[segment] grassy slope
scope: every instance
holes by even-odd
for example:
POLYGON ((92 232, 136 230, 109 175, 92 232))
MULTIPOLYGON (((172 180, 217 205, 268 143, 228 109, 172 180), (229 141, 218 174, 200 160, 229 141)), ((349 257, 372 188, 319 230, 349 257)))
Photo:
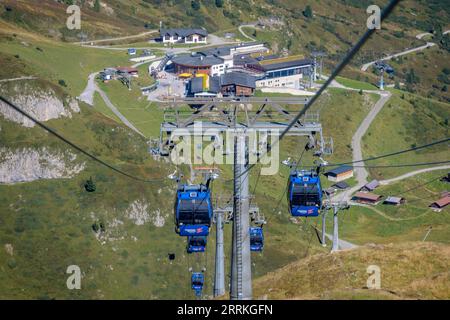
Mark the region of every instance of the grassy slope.
POLYGON ((317 255, 288 265, 255 281, 255 296, 273 299, 446 299, 450 298, 448 265, 450 261, 450 246, 425 243, 405 243, 403 244, 359 248, 355 250, 333 254, 327 254, 317 255), (381 290, 367 290, 367 283, 368 275, 366 271, 369 265, 378 265, 381 270, 381 290))
MULTIPOLYGON (((34 39, 28 36, 0 38, 0 53, 10 55, 18 55, 21 62, 30 66, 33 75, 48 79, 57 84, 60 79, 64 80, 68 86, 67 91, 74 96, 78 96, 84 89, 86 85, 88 76, 90 73, 104 69, 105 67, 130 65, 126 53, 121 51, 105 52, 101 50, 95 50, 78 46, 48 41, 41 38, 34 39), (36 50, 39 46, 43 51, 36 50), (25 41, 27 45, 21 43, 25 41)), ((4 78, 10 78, 6 74, 4 78)))
MULTIPOLYGON (((410 148, 414 145, 418 146, 426 144, 434 141, 443 139, 449 135, 449 127, 444 120, 450 118, 450 110, 448 104, 438 102, 415 95, 393 90, 393 96, 385 106, 371 125, 367 133, 363 138, 363 153, 364 157, 368 157, 410 148)), ((426 149, 397 156, 386 158, 371 162, 372 165, 397 164, 448 160, 448 147, 444 144, 426 149)), ((396 176, 412 170, 409 168, 405 167, 403 168, 379 169, 370 169, 371 175, 375 178, 381 179, 396 176)))
POLYGON ((354 80, 342 77, 337 77, 337 82, 349 88, 351 88, 361 90, 377 90, 378 88, 370 83, 354 80))
MULTIPOLYGON (((445 209, 440 213, 435 213, 428 208, 429 204, 440 198, 440 193, 448 189, 448 183, 436 181, 423 185, 431 180, 445 175, 447 171, 435 171, 418 175, 388 186, 379 187, 376 192, 385 196, 392 195, 402 196, 407 199, 407 204, 397 207, 379 204, 371 208, 353 207, 348 211, 341 212, 340 221, 340 236, 345 239, 358 244, 362 244, 370 242, 385 243, 400 241, 419 241, 423 239, 429 226, 433 226, 433 230, 429 236, 428 240, 437 242, 450 243, 449 233, 450 229, 449 210, 445 209)), ((328 222, 329 231, 331 232, 332 225, 331 216, 328 222)))
MULTIPOLYGON (((72 296, 108 298, 125 297, 156 298, 193 297, 189 289, 186 259, 182 258, 184 249, 183 241, 174 235, 170 221, 171 208, 165 206, 171 203, 171 184, 160 196, 156 189, 132 184, 97 168, 90 168, 79 177, 71 180, 43 181, 9 187, 2 186, 4 198, 2 212, 6 212, 2 243, 13 243, 16 250, 14 261, 10 263, 11 257, 1 253, 4 282, 7 289, 25 286, 29 291, 14 290, 14 295, 20 297, 68 297, 72 296), (98 211, 100 218, 110 222, 114 217, 123 219, 123 211, 129 203, 141 197, 147 198, 151 203, 157 203, 164 213, 169 214, 168 221, 163 229, 155 228, 150 225, 135 226, 126 221, 126 226, 116 232, 122 236, 126 232, 129 237, 125 240, 101 246, 93 237, 90 227, 93 222, 89 213, 98 211), (91 270, 87 273, 86 292, 69 292, 65 288, 65 267, 76 259, 83 269, 91 270), (91 173, 98 182, 99 196, 87 196, 79 186, 91 173), (15 206, 9 207, 10 199, 18 200, 19 194, 27 195, 22 210, 23 217, 17 222, 12 214, 15 206), (176 252, 177 259, 171 266, 166 259, 167 252, 176 252), (58 281, 62 287, 44 286, 41 279, 58 281), (52 256, 36 255, 30 249, 34 244, 37 252, 53 252, 52 256), (25 231, 15 232, 16 223, 25 224, 25 231), (41 211, 50 212, 48 218, 41 215, 41 211), (101 187, 110 181, 114 187, 101 187), (134 234, 139 240, 135 243, 130 237, 134 234), (25 285, 25 280, 33 282, 32 286, 25 285), (180 288, 180 282, 187 285, 180 288), (49 194, 56 195, 50 199, 49 194), (108 269, 111 264, 114 270, 108 269), (39 266, 39 271, 33 268, 39 266)), ((284 186, 287 172, 283 171, 279 176, 261 179, 256 201, 271 219, 266 229, 267 245, 264 254, 255 256, 255 275, 259 276, 307 254, 320 250, 308 225, 316 221, 307 221, 299 227, 290 223, 283 202, 280 216, 273 216, 273 208, 284 186), (307 245, 311 240, 311 248, 307 245)), ((326 132, 331 132, 337 143, 335 159, 348 159, 352 152, 344 146, 350 142, 351 135, 369 107, 361 103, 363 98, 356 93, 346 93, 335 90, 334 97, 323 111, 322 117, 326 132)), ((72 137, 112 159, 117 159, 120 151, 113 155, 108 154, 113 147, 103 145, 119 138, 106 135, 109 130, 97 129, 100 133, 92 133, 93 125, 86 129, 74 119, 73 126, 62 120, 49 122, 72 137), (91 141, 99 139, 98 144, 91 141)), ((84 86, 87 73, 99 69, 97 63, 81 72, 65 72, 66 66, 62 63, 53 69, 56 75, 51 77, 54 81, 64 76, 71 94, 78 94, 84 86)), ((108 93, 124 114, 131 98, 137 98, 133 90, 128 97, 123 91, 112 90, 108 93), (114 99, 114 93, 121 96, 114 99)), ((78 62, 91 53, 99 61, 106 55, 102 52, 84 50, 72 54, 68 60, 78 62)), ((84 108, 79 120, 97 122, 102 119, 114 127, 118 125, 84 108)), ((160 122, 152 110, 136 117, 135 121, 149 114, 158 126, 142 126, 149 136, 154 136, 160 122)), ((286 144, 282 151, 283 156, 298 157, 299 147, 297 140, 286 144)), ((33 131, 19 131, 32 140, 38 146, 43 135, 33 131)), ((2 46, 2 50, 13 54, 23 47, 14 39, 12 45, 2 46)), ((26 63, 35 64, 44 60, 34 53, 28 53, 26 63)), ((231 185, 223 183, 216 187, 218 192, 231 192, 231 185)), ((135 152, 125 152, 124 160, 135 160, 135 152)), ((61 46, 60 53, 69 55, 72 48, 61 46)), ((149 163, 148 167, 155 173, 165 171, 149 163)), ((5 141, 15 142, 19 137, 6 135, 5 141)), ((1 123, 11 133, 15 127, 9 123, 1 123)), ((43 53, 53 52, 53 44, 48 44, 43 53)), ((224 179, 231 176, 230 168, 224 168, 224 179)), ((142 171, 143 164, 128 169, 142 171)), ((118 63, 123 63, 122 54, 117 54, 118 63)), ((214 242, 214 233, 210 238, 210 251, 214 242)), ((93 56, 81 62, 89 65, 93 56)), ((256 175, 252 175, 252 187, 255 182, 256 175)), ((99 64, 111 65, 109 60, 99 64)), ((120 148, 130 142, 122 142, 120 148)), ((209 260, 209 271, 213 267, 209 260)), ((142 144, 139 150, 146 150, 142 144)), ((18 207, 21 201, 15 201, 18 207)))
POLYGON ((413 69, 420 82, 415 85, 415 90, 421 95, 436 99, 440 98, 444 101, 450 101, 450 94, 447 89, 445 92, 441 90, 445 84, 437 78, 444 68, 448 67, 449 52, 448 52, 435 46, 426 50, 402 57, 391 62, 392 67, 393 67, 400 82, 406 83, 406 78, 405 74, 411 69, 413 69))
POLYGON ((132 85, 132 90, 130 91, 121 83, 118 81, 112 81, 108 83, 99 83, 100 88, 105 91, 105 92, 113 103, 124 116, 130 121, 147 137, 159 137, 159 126, 163 119, 163 111, 159 106, 146 100, 146 97, 142 95, 140 90, 136 85, 132 85))
MULTIPOLYGON (((170 291, 180 290, 172 283, 167 291, 157 291, 165 285, 166 278, 157 272, 147 272, 160 268, 168 251, 174 251, 181 255, 182 245, 174 240, 170 220, 171 207, 166 205, 172 197, 171 188, 162 183, 155 185, 135 182, 114 173, 79 156, 79 161, 87 161, 87 169, 73 179, 47 180, 1 187, 1 244, 11 243, 14 247, 14 257, 8 256, 3 249, 0 255, 2 274, 2 289, 0 295, 4 298, 92 298, 171 297, 170 291), (162 215, 166 216, 167 222, 164 228, 154 228, 151 223, 141 226, 136 226, 124 217, 126 208, 136 199, 144 199, 150 203, 157 203, 162 215), (70 264, 78 264, 85 274, 84 290, 77 292, 65 290, 65 268, 70 264), (102 220, 113 237, 125 236, 125 240, 102 245, 94 236, 91 226, 97 219, 102 220), (90 175, 97 183, 97 193, 87 194, 81 186, 90 175), (114 218, 124 221, 124 226, 117 229, 108 226, 114 218), (164 202, 157 190, 163 191, 164 202), (111 264, 116 272, 108 269, 111 264), (140 277, 138 281, 132 279, 136 276, 140 277), (137 237, 137 241, 132 240, 131 236, 137 237), (158 238, 158 245, 152 245, 158 238)), ((133 174, 150 179, 165 176, 169 168, 153 161, 146 154, 146 144, 141 138, 124 127, 83 106, 81 115, 75 115, 72 119, 52 120, 48 124, 69 138, 98 156, 133 174)), ((39 128, 28 129, 20 128, 10 122, 1 120, 2 134, 2 144, 13 148, 22 147, 48 146, 53 149, 65 150, 66 146, 49 137, 39 128)), ((174 279, 184 266, 180 260, 174 264, 174 279)), ((189 293, 181 291, 180 295, 189 293)))
MULTIPOLYGON (((5 290, 0 293, 2 297, 42 298, 193 298, 188 285, 189 280, 188 265, 196 265, 190 257, 190 264, 184 253, 184 241, 174 234, 171 220, 173 185, 166 187, 164 183, 157 186, 135 183, 114 174, 103 168, 89 163, 87 169, 73 179, 42 181, 1 187, 2 191, 2 244, 11 243, 15 251, 12 257, 1 251, 2 280, 5 290), (143 226, 135 226, 124 217, 124 211, 136 199, 144 199, 152 204, 152 210, 159 208, 167 221, 163 228, 155 228, 150 223, 143 226), (70 264, 78 264, 86 274, 82 286, 87 289, 76 293, 65 289, 65 268, 70 264), (109 242, 103 245, 95 237, 90 227, 97 219, 102 220, 113 237, 125 236, 124 240, 109 242), (98 191, 93 195, 83 192, 82 184, 91 174, 97 184, 98 191), (115 218, 125 222, 122 227, 116 228, 109 225, 115 218), (167 252, 176 252, 177 260, 169 265, 167 252), (52 252, 46 256, 35 252, 52 252), (180 290, 180 282, 186 284, 180 290), (138 241, 131 240, 134 235, 138 241)), ((147 159, 146 146, 141 138, 131 133, 111 119, 104 117, 90 108, 83 106, 82 113, 71 119, 53 120, 48 123, 67 137, 96 154, 131 172, 149 177, 167 175, 170 167, 147 159), (128 162, 137 163, 128 166, 128 162)), ((259 275, 279 267, 317 249, 313 248, 307 249, 309 237, 308 231, 299 237, 297 228, 293 225, 288 225, 289 232, 282 239, 291 245, 280 250, 275 241, 268 245, 264 256, 256 257, 255 274, 259 275)), ((64 150, 64 146, 47 138, 39 128, 27 129, 19 128, 13 123, 2 120, 2 142, 15 147, 45 145, 64 150)), ((129 92, 116 82, 104 88, 114 101, 119 101, 119 108, 125 113, 130 101, 138 101, 134 91, 129 92)), ((143 119, 147 114, 155 126, 148 126, 148 134, 154 137, 159 129, 160 118, 154 118, 155 110, 161 116, 163 112, 155 109, 146 111, 135 119, 143 119)), ((285 224, 273 223, 273 236, 268 232, 268 239, 287 233, 285 224)), ((94 106, 107 114, 106 108, 96 94, 94 106)), ((208 257, 208 271, 212 268, 212 253, 208 257)), ((214 247, 214 233, 211 234, 209 248, 214 247)), ((230 234, 228 228, 226 238, 229 244, 230 234)), ((34 64, 41 62, 34 55, 34 64)), ((212 288, 207 288, 205 292, 210 293, 212 288)), ((197 269, 204 266, 198 263, 197 269)), ((50 43, 47 50, 52 51, 50 43)))

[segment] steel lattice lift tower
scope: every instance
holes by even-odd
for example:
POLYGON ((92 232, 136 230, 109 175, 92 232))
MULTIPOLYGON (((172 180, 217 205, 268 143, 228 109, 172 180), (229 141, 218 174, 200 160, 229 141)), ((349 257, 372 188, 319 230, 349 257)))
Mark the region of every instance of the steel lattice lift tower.
MULTIPOLYGON (((225 97, 227 98, 177 98, 165 101, 169 106, 169 112, 165 112, 164 121, 161 125, 160 132, 159 150, 161 154, 168 155, 175 146, 172 138, 180 128, 184 134, 197 135, 211 135, 211 131, 223 134, 231 132, 233 137, 234 175, 234 186, 232 222, 233 224, 230 295, 231 300, 245 300, 252 299, 252 286, 250 240, 249 231, 250 214, 249 191, 249 163, 250 153, 249 136, 250 132, 282 132, 294 118, 295 114, 290 113, 281 105, 303 105, 308 102, 308 98, 262 98, 258 97, 242 98, 225 97), (179 107, 187 104, 201 106, 193 112, 182 112, 179 107), (201 122, 201 130, 194 124, 201 122), (256 105, 258 111, 252 111, 256 105)), ((324 139, 322 132, 322 127, 318 120, 318 116, 307 114, 304 118, 299 120, 287 133, 291 136, 307 136, 311 141, 315 141, 321 151, 332 147, 328 146, 330 139, 324 139)), ((220 294, 224 293, 224 282, 225 272, 222 266, 223 256, 223 235, 218 241, 216 255, 215 293, 220 294)), ((217 216, 216 224, 222 217, 217 216)))

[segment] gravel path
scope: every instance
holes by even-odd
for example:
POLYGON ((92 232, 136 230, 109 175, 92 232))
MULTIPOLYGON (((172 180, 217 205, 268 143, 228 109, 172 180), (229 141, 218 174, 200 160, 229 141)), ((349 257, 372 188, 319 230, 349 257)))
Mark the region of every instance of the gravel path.
POLYGON ((145 137, 143 133, 138 130, 127 118, 120 113, 120 112, 114 105, 104 91, 99 88, 95 82, 95 79, 98 73, 98 72, 89 75, 87 85, 84 91, 80 95, 78 99, 92 106, 94 105, 94 96, 95 92, 98 92, 105 103, 118 118, 127 126, 142 136, 145 137))
POLYGON ((111 41, 124 40, 142 37, 148 35, 158 32, 158 30, 149 30, 151 31, 144 32, 139 34, 126 36, 111 38, 95 40, 78 42, 73 42, 73 44, 77 44, 84 45, 94 43, 108 42, 111 41))
POLYGON ((450 169, 450 165, 443 165, 441 166, 431 167, 417 170, 415 171, 410 172, 394 178, 380 181, 378 182, 382 185, 386 185, 414 176, 418 174, 424 173, 437 170, 441 170, 450 169))
MULTIPOLYGON (((436 45, 435 43, 431 42, 427 42, 426 44, 415 48, 405 50, 399 53, 390 55, 386 57, 364 64, 361 68, 362 71, 366 71, 370 66, 374 64, 378 61, 380 60, 382 61, 391 60, 391 59, 396 57, 401 56, 426 49, 436 45)), ((432 35, 429 33, 421 33, 416 36, 416 38, 421 39, 425 36, 428 35, 432 35)), ((450 32, 450 30, 446 30, 443 34, 446 34, 450 32)))
POLYGON ((257 41, 257 40, 250 36, 245 33, 242 28, 247 27, 251 28, 255 28, 255 24, 246 24, 244 25, 240 25, 238 28, 239 31, 243 36, 251 41, 257 41))
MULTIPOLYGON (((345 250, 354 249, 358 247, 357 245, 345 240, 343 240, 339 238, 338 241, 338 249, 341 250, 345 250)), ((329 234, 325 233, 325 236, 331 241, 333 240, 333 236, 329 234)))
POLYGON ((8 79, 2 79, 1 78, 0 83, 3 82, 22 81, 20 80, 36 80, 37 78, 38 77, 30 76, 23 76, 21 77, 14 78, 8 79))

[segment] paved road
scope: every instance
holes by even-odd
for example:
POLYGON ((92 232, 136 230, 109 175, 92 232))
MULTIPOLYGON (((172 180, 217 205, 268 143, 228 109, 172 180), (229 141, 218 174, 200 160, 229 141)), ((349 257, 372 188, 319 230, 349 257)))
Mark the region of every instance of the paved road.
MULTIPOLYGON (((352 161, 358 161, 363 159, 361 144, 362 137, 364 136, 371 124, 386 103, 390 98, 392 94, 388 91, 368 90, 363 90, 364 93, 373 93, 378 94, 380 98, 369 112, 362 122, 353 136, 351 141, 352 151, 352 161)), ((347 190, 332 197, 331 201, 350 201, 352 194, 357 191, 369 181, 367 181, 368 173, 366 168, 356 167, 354 169, 357 182, 357 185, 347 190)), ((359 91, 358 89, 350 88, 343 85, 334 80, 333 80, 329 86, 352 91, 359 91)), ((364 165, 364 162, 359 162, 355 165, 364 165)), ((326 76, 321 76, 326 80, 329 78, 326 76)))
MULTIPOLYGON (((363 157, 361 143, 362 138, 365 134, 373 121, 386 103, 391 97, 391 93, 386 91, 374 91, 380 95, 380 98, 375 104, 368 114, 364 119, 353 136, 351 141, 352 151, 352 161, 358 161, 364 158, 363 157)), ((353 187, 343 192, 332 197, 332 201, 350 201, 352 194, 362 188, 367 182, 368 173, 365 167, 355 167, 354 169, 355 177, 358 183, 353 187)), ((354 165, 359 166, 363 166, 365 162, 359 162, 354 165)))
POLYGON ((94 105, 94 94, 97 88, 96 84, 95 83, 95 79, 98 74, 98 71, 94 73, 90 74, 88 78, 88 82, 86 87, 83 92, 82 92, 78 98, 82 101, 92 106, 94 105))
POLYGON ((113 41, 124 40, 142 37, 148 35, 158 32, 158 30, 152 30, 145 32, 134 35, 124 36, 112 38, 103 39, 87 41, 75 42, 73 42, 73 44, 77 44, 84 45, 94 43, 108 42, 113 41))
MULTIPOLYGON (((396 54, 390 55, 386 57, 364 64, 361 68, 362 71, 366 71, 371 65, 375 64, 379 60, 383 61, 390 60, 393 58, 401 56, 426 49, 436 45, 435 43, 431 42, 427 42, 426 44, 415 48, 409 49, 406 50, 396 54)), ((426 35, 432 35, 429 33, 421 33, 416 36, 416 38, 421 39, 426 35)), ((446 34, 450 32, 450 30, 446 30, 443 34, 446 34)))
MULTIPOLYGON (((431 36, 434 34, 427 32, 423 33, 421 33, 417 35, 416 36, 417 39, 421 39, 425 36, 431 36)), ((446 34, 450 32, 450 30, 447 30, 442 33, 445 34, 446 34)))
MULTIPOLYGON (((184 47, 176 47, 172 48, 171 46, 159 46, 137 47, 132 47, 138 50, 142 50, 146 49, 151 50, 159 50, 165 52, 169 52, 173 54, 185 53, 189 53, 193 50, 200 49, 206 49, 210 47, 224 45, 239 44, 235 41, 228 41, 215 35, 209 35, 208 44, 200 45, 189 47, 188 46, 184 47)), ((101 49, 105 50, 120 51, 126 51, 129 49, 125 47, 118 47, 102 45, 91 45, 88 43, 84 44, 80 45, 87 48, 101 49)), ((130 43, 130 48, 132 45, 130 43)))
POLYGON ((127 126, 142 136, 145 136, 129 121, 128 121, 126 117, 121 114, 119 110, 115 107, 108 97, 104 91, 99 88, 95 82, 95 79, 98 73, 98 72, 89 75, 87 85, 85 89, 78 98, 82 101, 92 106, 94 105, 94 96, 95 92, 98 92, 105 103, 118 118, 127 126))
POLYGON ((122 115, 118 109, 114 106, 104 91, 97 87, 97 90, 107 106, 108 106, 111 110, 124 124, 145 138, 144 134, 141 133, 126 117, 122 115))
MULTIPOLYGON (((358 246, 350 242, 340 239, 338 239, 338 249, 341 250, 345 250, 354 249, 358 247, 358 246)), ((331 241, 333 240, 333 236, 329 234, 325 233, 325 236, 331 241)))
POLYGON ((251 41, 257 41, 256 39, 248 35, 244 32, 242 28, 246 27, 251 28, 255 28, 255 24, 246 24, 244 25, 240 25, 238 28, 239 31, 243 36, 251 41))
POLYGON ((363 65, 361 68, 362 71, 366 71, 367 69, 378 61, 383 61, 390 60, 393 58, 409 54, 414 52, 423 50, 431 47, 436 45, 436 44, 432 42, 428 42, 425 45, 410 49, 401 52, 396 54, 390 55, 386 57, 372 61, 363 65))
MULTIPOLYGON (((378 91, 380 98, 375 104, 368 114, 364 119, 360 125, 352 138, 351 144, 353 152, 353 161, 357 161, 363 159, 362 149, 361 145, 361 141, 371 124, 378 114, 382 109, 386 102, 390 99, 391 95, 390 91, 378 91)), ((359 187, 361 187, 367 183, 368 171, 364 168, 357 167, 355 170, 356 177, 359 187)), ((364 165, 364 162, 358 162, 357 165, 364 165)))
POLYGON ((21 77, 14 78, 8 79, 4 79, 0 80, 0 83, 3 82, 22 81, 20 80, 34 80, 38 78, 34 76, 23 76, 21 77))
POLYGON ((440 166, 432 167, 416 170, 391 179, 383 180, 378 182, 382 185, 386 185, 414 176, 419 174, 437 170, 441 170, 450 169, 450 165, 444 165, 440 166))

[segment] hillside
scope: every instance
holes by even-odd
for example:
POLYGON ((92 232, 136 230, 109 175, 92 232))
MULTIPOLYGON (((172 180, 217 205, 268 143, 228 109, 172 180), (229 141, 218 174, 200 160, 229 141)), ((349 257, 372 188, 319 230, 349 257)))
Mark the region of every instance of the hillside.
MULTIPOLYGON (((240 38, 238 25, 255 22, 259 17, 280 16, 285 25, 280 29, 243 27, 248 34, 267 43, 275 53, 287 51, 307 56, 315 49, 326 50, 325 68, 326 74, 365 29, 365 8, 369 1, 256 0, 252 1, 128 0, 100 1, 100 10, 95 10, 94 1, 72 1, 82 5, 82 31, 68 31, 65 27, 65 9, 70 1, 42 0, 38 8, 27 1, 4 0, 0 8, 0 94, 15 102, 64 136, 112 165, 140 178, 154 180, 151 184, 130 179, 92 161, 19 116, 6 105, 0 104, 0 288, 0 299, 195 299, 190 286, 189 267, 207 268, 205 298, 210 298, 214 261, 215 232, 214 227, 208 241, 207 253, 200 259, 186 255, 185 240, 174 234, 173 217, 175 183, 166 178, 177 169, 168 161, 155 158, 149 153, 149 140, 158 138, 164 105, 147 101, 138 86, 153 83, 147 72, 148 64, 139 65, 140 76, 130 91, 119 81, 95 82, 121 114, 144 135, 139 135, 125 125, 96 91, 92 107, 77 99, 87 85, 89 75, 108 67, 132 65, 124 49, 129 45, 147 46, 162 56, 164 48, 158 44, 148 44, 149 35, 104 44, 107 48, 83 46, 72 42, 139 34, 159 27, 159 20, 167 27, 200 26, 217 35, 232 31, 240 38), (83 272, 83 291, 66 290, 66 267, 72 264, 79 265, 83 272), (87 193, 85 183, 91 177, 98 188, 94 193, 87 193), (302 14, 308 4, 313 8, 313 18, 302 14), (169 260, 168 253, 175 253, 175 260, 169 260)), ((258 176, 256 167, 250 175, 250 190, 269 223, 264 228, 266 242, 264 252, 252 254, 252 272, 255 279, 255 298, 449 298, 448 272, 450 233, 448 210, 436 215, 428 209, 428 203, 449 187, 436 181, 423 188, 416 187, 428 180, 446 174, 446 170, 422 174, 379 189, 383 195, 406 193, 409 202, 401 208, 355 207, 339 216, 341 237, 358 245, 375 242, 386 246, 369 246, 353 251, 330 255, 320 246, 313 226, 320 226, 320 218, 292 219, 288 214, 285 191, 289 169, 282 165, 275 176, 258 176), (385 270, 383 292, 363 290, 366 265, 373 261, 385 270), (392 242, 420 241, 429 225, 435 228, 428 239, 434 243, 387 245, 392 242), (303 268, 311 272, 298 273, 303 268)), ((417 33, 428 31, 432 23, 447 24, 449 12, 439 1, 403 1, 390 20, 337 80, 341 84, 358 90, 329 88, 310 110, 319 112, 325 135, 333 137, 335 152, 325 160, 335 163, 352 160, 351 141, 358 127, 379 99, 379 94, 358 92, 362 89, 376 90, 377 75, 360 71, 360 64, 386 53, 425 43, 415 37, 417 33)), ((448 52, 439 47, 392 63, 399 72, 389 83, 402 80, 411 68, 416 68, 421 81, 414 84, 412 93, 391 88, 392 97, 371 125, 362 142, 364 156, 378 155, 448 137, 450 112, 447 93, 438 87, 439 79, 446 76, 445 63, 448 52)), ((448 160, 448 150, 438 146, 431 149, 376 161, 380 164, 448 160)), ((213 185, 213 193, 224 198, 232 197, 232 166, 220 164, 221 177, 213 185)), ((289 137, 281 143, 279 160, 298 158, 306 142, 305 138, 289 137)), ((388 179, 410 171, 406 168, 370 169, 370 178, 388 179)), ((231 224, 225 230, 226 276, 230 274, 231 224)), ((313 157, 311 151, 302 158, 302 165, 313 165, 313 157)), ((187 178, 190 168, 181 165, 180 169, 187 178)), ((297 112, 300 107, 293 104, 288 111, 297 112)), ((327 231, 331 232, 331 218, 329 214, 327 231)), ((356 185, 356 179, 349 179, 350 186, 356 185)), ((323 179, 324 187, 333 184, 323 179)))
POLYGON ((450 276, 448 267, 450 262, 450 246, 427 243, 401 243, 403 244, 367 245, 353 250, 330 254, 319 254, 298 261, 258 279, 254 283, 255 296, 264 299, 425 299, 450 299, 450 276), (380 267, 381 275, 381 290, 369 290, 366 283, 369 276, 366 271, 369 265, 376 265, 380 267))

